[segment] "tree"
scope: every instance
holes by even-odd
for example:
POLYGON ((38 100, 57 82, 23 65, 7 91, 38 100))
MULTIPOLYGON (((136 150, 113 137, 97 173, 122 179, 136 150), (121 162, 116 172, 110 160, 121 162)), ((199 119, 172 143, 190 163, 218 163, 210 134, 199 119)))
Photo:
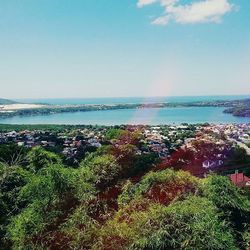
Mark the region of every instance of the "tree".
POLYGON ((95 190, 92 186, 81 179, 80 170, 71 169, 58 165, 50 165, 45 168, 40 169, 37 173, 32 176, 27 184, 20 189, 18 199, 25 200, 27 205, 22 210, 20 213, 12 217, 8 226, 8 238, 12 240, 14 249, 28 249, 38 245, 42 246, 51 244, 51 240, 55 235, 61 224, 63 224, 72 211, 81 203, 86 205, 86 203, 94 198, 95 190))
POLYGON ((245 149, 241 147, 237 146, 235 147, 231 150, 231 152, 229 156, 229 161, 230 161, 235 164, 242 164, 247 163, 249 162, 249 158, 245 149))
POLYGON ((41 147, 35 147, 28 153, 28 157, 29 165, 28 167, 31 171, 36 172, 43 168, 52 164, 62 164, 62 161, 60 157, 54 153, 47 151, 41 147))
POLYGON ((248 225, 250 220, 250 201, 244 193, 244 191, 235 186, 229 179, 230 178, 216 175, 211 175, 204 179, 203 184, 203 192, 206 197, 217 207, 221 214, 222 218, 226 220, 235 230, 235 232, 238 241, 242 244, 244 240, 241 235, 248 229, 248 225))
POLYGON ((25 205, 25 203, 22 199, 18 199, 21 188, 26 185, 31 177, 31 173, 19 167, 15 166, 10 166, 2 164, 0 166, 0 226, 0 245, 4 247, 8 248, 8 242, 4 240, 6 232, 6 228, 8 224, 11 217, 17 215, 25 205))
POLYGON ((110 129, 106 132, 105 139, 111 141, 109 140, 117 139, 123 135, 125 132, 126 134, 126 131, 122 129, 117 129, 113 128, 111 129, 110 129))
POLYGON ((155 164, 159 162, 159 158, 157 154, 155 153, 149 153, 147 154, 135 155, 133 161, 132 159, 131 164, 127 172, 127 176, 136 176, 142 174, 142 175, 144 174, 151 169, 154 165, 155 164))
POLYGON ((128 205, 118 211, 112 220, 108 221, 106 225, 101 229, 99 239, 94 248, 95 249, 122 249, 143 249, 147 250, 170 249, 225 249, 237 249, 231 229, 220 219, 216 208, 210 201, 205 198, 190 196, 186 200, 175 202, 167 207, 162 205, 143 200, 134 200, 128 205))
POLYGON ((171 169, 167 169, 159 172, 150 172, 144 176, 142 178, 140 182, 134 185, 129 185, 125 186, 122 193, 119 198, 119 204, 125 204, 132 199, 137 199, 141 197, 146 198, 155 202, 167 205, 174 200, 178 198, 183 198, 191 194, 198 193, 200 188, 199 180, 187 172, 181 171, 177 172, 171 169))
POLYGON ((111 155, 106 154, 108 155, 97 156, 90 154, 81 164, 82 169, 83 168, 87 168, 92 172, 95 179, 94 181, 96 186, 102 190, 111 185, 115 183, 121 175, 121 167, 117 162, 115 157, 111 155))
POLYGON ((26 158, 29 151, 30 150, 22 146, 19 146, 15 144, 2 144, 4 145, 0 145, 0 162, 2 162, 9 165, 24 165, 28 162, 25 161, 27 160, 26 158))

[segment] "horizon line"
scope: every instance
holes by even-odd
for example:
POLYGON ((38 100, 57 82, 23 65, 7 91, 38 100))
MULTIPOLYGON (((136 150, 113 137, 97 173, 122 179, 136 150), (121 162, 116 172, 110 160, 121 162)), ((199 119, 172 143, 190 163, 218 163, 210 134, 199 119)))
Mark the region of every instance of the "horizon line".
POLYGON ((34 97, 23 97, 19 98, 13 97, 8 97, 2 99, 12 99, 16 100, 29 99, 96 99, 103 98, 101 99, 118 98, 116 99, 123 98, 157 98, 176 97, 209 97, 232 96, 250 96, 250 92, 249 94, 220 94, 202 95, 176 95, 158 96, 105 96, 87 97, 34 97))

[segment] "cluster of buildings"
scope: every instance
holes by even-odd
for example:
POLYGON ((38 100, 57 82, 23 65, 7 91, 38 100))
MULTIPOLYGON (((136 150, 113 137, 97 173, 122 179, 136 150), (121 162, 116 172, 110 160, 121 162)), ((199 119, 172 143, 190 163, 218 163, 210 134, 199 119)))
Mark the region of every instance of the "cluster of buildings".
POLYGON ((232 139, 245 143, 245 144, 250 143, 250 124, 222 124, 218 125, 209 125, 204 128, 204 131, 208 132, 212 132, 215 134, 219 135, 223 135, 227 138, 225 139, 232 139))
MULTIPOLYGON (((157 126, 133 126, 132 128, 118 127, 120 129, 125 129, 129 131, 139 131, 140 135, 140 144, 144 146, 137 149, 140 154, 151 152, 157 153, 160 158, 165 159, 170 158, 172 153, 179 149, 185 149, 192 150, 196 155, 203 154, 202 167, 207 170, 218 168, 224 164, 227 158, 227 153, 233 147, 237 145, 246 149, 246 153, 250 155, 250 148, 248 147, 250 143, 250 124, 226 124, 210 125, 185 125, 171 126, 167 125, 157 126), (209 148, 203 148, 199 145, 204 145, 203 147, 211 146, 211 149, 216 149, 213 153, 209 152, 209 148)), ((30 130, 3 132, 0 131, 0 144, 7 143, 15 143, 20 146, 31 148, 36 146, 49 147, 57 147, 58 151, 62 153, 67 158, 81 158, 87 152, 92 152, 103 145, 111 143, 111 141, 107 141, 105 137, 108 127, 102 127, 98 129, 85 128, 79 129, 67 129, 59 131, 30 130)))
POLYGON ((32 131, 24 130, 26 131, 15 132, 17 131, 12 131, 4 133, 0 133, 0 143, 16 143, 20 146, 24 146, 28 148, 34 147, 37 146, 55 146, 55 141, 51 141, 47 139, 45 139, 45 137, 48 138, 48 136, 47 132, 41 131, 32 131))
POLYGON ((169 150, 167 147, 165 142, 164 141, 168 139, 168 137, 160 133, 161 129, 161 127, 153 127, 145 129, 143 134, 145 138, 145 142, 148 147, 149 151, 154 152, 158 154, 160 158, 164 158, 169 156, 169 150))
POLYGON ((70 158, 72 158, 83 155, 83 154, 91 148, 89 147, 98 148, 102 146, 101 142, 103 140, 97 136, 90 137, 78 136, 71 137, 63 136, 62 139, 64 139, 63 142, 63 147, 62 154, 67 157, 70 158))
POLYGON ((151 150, 158 153, 161 158, 169 157, 173 151, 174 151, 186 144, 188 141, 192 141, 197 133, 201 128, 201 126, 197 125, 184 125, 170 126, 164 125, 166 126, 157 126, 147 127, 143 132, 146 142, 151 150))
POLYGON ((241 148, 245 149, 246 153, 250 156, 250 150, 249 146, 250 138, 250 124, 220 124, 216 125, 209 125, 203 126, 197 129, 194 138, 186 138, 184 142, 180 148, 192 150, 195 154, 195 155, 199 156, 199 152, 203 156, 203 160, 201 164, 203 168, 209 170, 217 168, 222 166, 226 163, 229 156, 232 151, 237 145, 241 148))
POLYGON ((48 147, 56 147, 60 149, 62 154, 69 158, 73 158, 73 157, 83 153, 86 148, 91 147, 97 148, 101 146, 102 136, 87 130, 77 131, 73 132, 80 135, 75 136, 68 132, 58 133, 40 130, 34 130, 32 131, 26 130, 24 131, 18 131, 20 132, 13 131, 4 133, 0 133, 0 144, 7 143, 14 143, 19 146, 23 146, 27 148, 33 148, 31 147, 41 146, 45 148, 48 147))

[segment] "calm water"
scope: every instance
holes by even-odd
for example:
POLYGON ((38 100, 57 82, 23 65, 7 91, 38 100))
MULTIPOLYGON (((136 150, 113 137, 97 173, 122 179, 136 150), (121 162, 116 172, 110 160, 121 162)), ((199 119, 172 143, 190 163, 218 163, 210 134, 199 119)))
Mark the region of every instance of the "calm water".
POLYGON ((130 109, 124 110, 97 111, 87 112, 64 113, 42 116, 38 116, 16 117, 0 120, 0 123, 13 124, 96 124, 100 125, 129 124, 177 124, 185 122, 190 123, 202 123, 206 122, 213 123, 250 123, 250 118, 241 118, 232 116, 232 115, 223 113, 224 108, 208 107, 193 107, 189 108, 170 108, 144 109, 134 110, 130 109))
MULTIPOLYGON (((126 124, 177 124, 185 122, 190 123, 202 123, 206 122, 213 123, 250 123, 250 118, 241 118, 232 116, 232 115, 223 113, 224 108, 208 107, 191 107, 189 108, 171 108, 149 109, 131 110, 133 109, 121 110, 99 111, 86 112, 64 113, 43 116, 43 115, 38 116, 16 117, 0 120, 0 123, 17 124, 96 124, 103 125, 126 124)), ((232 100, 250 98, 250 96, 244 95, 246 96, 206 96, 172 97, 152 97, 144 98, 140 97, 118 98, 103 98, 61 99, 27 99, 17 100, 22 102, 31 103, 65 104, 113 104, 136 103, 170 102, 176 102, 183 103, 181 102, 203 101, 226 100, 232 100)))

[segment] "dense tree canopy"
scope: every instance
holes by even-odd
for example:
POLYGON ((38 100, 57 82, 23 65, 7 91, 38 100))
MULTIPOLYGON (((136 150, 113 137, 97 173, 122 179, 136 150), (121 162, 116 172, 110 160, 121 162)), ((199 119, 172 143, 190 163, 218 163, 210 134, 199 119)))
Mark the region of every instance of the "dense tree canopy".
POLYGON ((11 144, 4 145, 6 144, 0 145, 0 162, 10 165, 18 165, 16 164, 22 165, 26 164, 27 156, 29 149, 26 148, 21 146, 21 147, 15 144, 11 143, 11 144))
POLYGON ((60 164, 61 162, 61 160, 59 156, 54 153, 45 150, 41 147, 35 147, 28 153, 27 158, 28 156, 29 165, 28 167, 34 172, 36 172, 44 167, 45 167, 51 164, 60 164))
POLYGON ((96 244, 96 249, 186 249, 236 249, 232 232, 223 221, 220 221, 218 212, 215 206, 210 201, 205 198, 190 196, 183 201, 178 201, 166 206, 154 203, 147 200, 139 200, 133 201, 128 205, 118 211, 112 220, 109 220, 100 233, 100 241, 96 244))

